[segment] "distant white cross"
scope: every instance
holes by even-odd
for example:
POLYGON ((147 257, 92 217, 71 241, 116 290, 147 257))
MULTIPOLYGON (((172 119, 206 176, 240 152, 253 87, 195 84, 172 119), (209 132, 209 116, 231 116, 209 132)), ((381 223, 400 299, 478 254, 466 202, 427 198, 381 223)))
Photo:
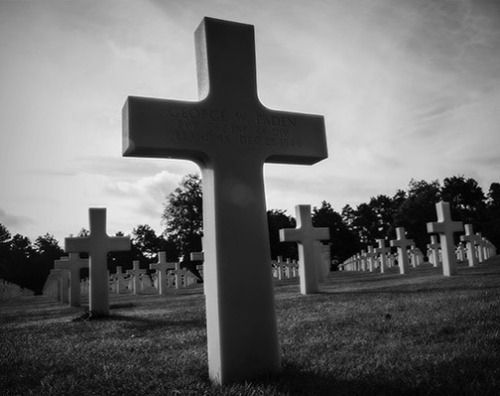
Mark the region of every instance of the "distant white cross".
POLYGON ((59 260, 54 261, 54 265, 55 269, 63 269, 69 271, 70 291, 69 300, 70 306, 77 307, 81 306, 80 279, 80 269, 89 267, 89 259, 82 259, 78 253, 69 253, 69 257, 63 257, 59 260))
POLYGON ((56 287, 56 296, 57 300, 63 303, 69 303, 69 272, 64 269, 52 269, 47 280, 47 281, 54 280, 56 287))
POLYGON ((168 262, 166 256, 166 252, 158 252, 158 262, 150 264, 150 269, 155 269, 158 276, 158 284, 159 294, 161 295, 165 294, 167 287, 167 270, 171 270, 176 268, 176 262, 168 262))
POLYGON ((389 244, 393 247, 397 247, 398 255, 398 263, 400 271, 400 274, 405 274, 408 272, 409 262, 407 248, 414 244, 414 240, 406 238, 405 227, 396 227, 396 240, 391 240, 389 244))
POLYGON ((109 315, 109 280, 107 266, 107 253, 115 251, 125 251, 130 250, 130 237, 111 237, 106 234, 106 208, 89 208, 89 214, 90 234, 85 237, 77 237, 65 238, 65 251, 71 253, 89 253, 90 280, 89 303, 89 309, 91 313, 105 316, 109 315))
POLYGON ((376 266, 377 258, 378 254, 375 251, 372 245, 368 245, 367 248, 368 251, 367 251, 366 255, 370 272, 372 272, 375 270, 376 266))
POLYGON ((311 215, 311 205, 296 205, 297 228, 293 229, 280 229, 280 242, 297 242, 299 249, 299 266, 300 288, 302 294, 306 295, 318 291, 318 283, 317 264, 315 261, 315 249, 314 242, 320 240, 325 240, 329 239, 329 229, 325 227, 323 228, 314 228, 312 224, 311 215))
POLYGON ((386 247, 385 244, 385 240, 383 239, 377 239, 378 247, 374 249, 376 254, 380 255, 380 269, 381 273, 384 273, 386 268, 387 268, 387 259, 386 255, 389 251, 390 253, 390 248, 386 247))
POLYGON ((436 204, 437 222, 431 222, 427 223, 427 229, 428 233, 435 233, 439 234, 440 238, 442 255, 443 275, 448 276, 455 275, 457 272, 457 267, 455 255, 454 233, 463 231, 463 223, 451 220, 450 207, 448 202, 441 201, 436 204))
POLYGON ((478 255, 478 259, 479 263, 483 262, 485 260, 484 247, 484 238, 483 238, 481 233, 477 232, 479 233, 476 233, 477 241, 476 240, 478 255))
POLYGON ((133 263, 133 267, 131 270, 127 270, 126 273, 134 278, 132 280, 133 290, 133 294, 137 294, 139 293, 140 285, 140 275, 145 273, 148 272, 144 269, 140 269, 140 264, 139 260, 134 260, 133 263))
POLYGON ((432 262, 434 267, 438 267, 440 263, 439 256, 439 249, 441 245, 439 244, 438 239, 436 235, 432 235, 430 236, 431 240, 431 243, 426 245, 431 251, 432 258, 432 262))

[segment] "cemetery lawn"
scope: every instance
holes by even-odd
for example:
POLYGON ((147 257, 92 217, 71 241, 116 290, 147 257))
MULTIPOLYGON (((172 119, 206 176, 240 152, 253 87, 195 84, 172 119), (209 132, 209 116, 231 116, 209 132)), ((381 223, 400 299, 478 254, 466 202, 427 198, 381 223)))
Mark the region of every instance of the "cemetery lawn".
POLYGON ((320 288, 321 293, 301 297, 297 280, 275 283, 276 302, 283 371, 279 376, 223 387, 212 386, 208 380, 204 299, 201 287, 174 292, 165 295, 111 296, 111 317, 99 320, 74 320, 82 315, 83 309, 71 308, 43 297, 27 297, 0 303, 0 395, 379 395, 500 395, 500 256, 472 268, 459 265, 459 275, 446 278, 427 263, 401 277, 394 268, 385 274, 334 272, 320 288))

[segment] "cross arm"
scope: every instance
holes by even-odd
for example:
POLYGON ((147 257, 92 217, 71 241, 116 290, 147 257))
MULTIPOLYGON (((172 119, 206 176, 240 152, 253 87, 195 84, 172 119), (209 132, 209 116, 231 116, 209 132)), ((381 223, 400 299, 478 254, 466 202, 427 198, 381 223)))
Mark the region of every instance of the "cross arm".
POLYGON ((290 229, 280 229, 279 232, 280 241, 283 242, 296 242, 301 240, 302 238, 302 233, 301 229, 294 229, 288 228, 290 229))
POLYGON ((283 163, 307 165, 312 165, 328 157, 324 117, 320 115, 288 112, 266 109, 263 113, 257 116, 255 128, 257 136, 263 136, 263 144, 269 153, 265 162, 274 163, 283 163))
POLYGON ((118 251, 127 251, 131 249, 131 242, 130 237, 108 237, 107 247, 109 252, 118 251))
POLYGON ((88 237, 69 237, 65 238, 65 252, 72 253, 89 253, 90 251, 90 238, 88 237))
POLYGON ((222 115, 215 110, 209 110, 200 106, 200 102, 190 102, 129 96, 122 110, 123 124, 123 156, 184 159, 190 159, 196 161, 203 160, 207 153, 203 149, 203 143, 215 137, 204 131, 204 125, 211 121, 220 119, 222 115))
POLYGON ((54 269, 60 269, 69 270, 73 267, 73 263, 67 260, 55 260, 54 263, 54 269))

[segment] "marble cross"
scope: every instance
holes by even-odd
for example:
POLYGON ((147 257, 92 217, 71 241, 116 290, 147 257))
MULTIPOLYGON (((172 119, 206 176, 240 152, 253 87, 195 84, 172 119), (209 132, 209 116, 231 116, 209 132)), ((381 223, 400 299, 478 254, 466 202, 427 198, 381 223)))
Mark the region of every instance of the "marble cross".
POLYGON ((407 239, 405 229, 404 227, 396 227, 396 240, 391 240, 390 243, 391 247, 397 247, 398 255, 398 262, 400 274, 405 274, 408 272, 409 262, 407 248, 414 244, 414 241, 411 239, 407 239))
POLYGON ((77 307, 81 306, 80 279, 80 269, 89 267, 89 259, 82 259, 78 253, 69 253, 69 257, 63 257, 59 260, 54 261, 54 265, 55 269, 64 269, 69 271, 70 288, 70 292, 69 299, 70 306, 77 307))
POLYGON ((89 208, 89 214, 90 234, 85 237, 73 237, 65 238, 65 251, 71 253, 89 253, 89 259, 90 284, 89 299, 89 310, 93 315, 109 316, 109 281, 107 265, 107 253, 115 251, 125 251, 130 250, 131 244, 129 237, 111 237, 106 234, 106 208, 89 208))
POLYGON ((427 222, 427 229, 428 233, 434 233, 439 234, 440 238, 442 256, 443 274, 445 276, 449 276, 457 274, 457 266, 455 254, 454 233, 463 231, 463 223, 451 220, 450 207, 448 202, 441 201, 436 204, 437 222, 427 222))
POLYGON ((311 205, 296 205, 297 228, 293 229, 280 229, 280 242, 297 242, 299 250, 299 268, 300 288, 301 294, 305 295, 318 292, 318 284, 317 263, 315 259, 315 247, 314 242, 320 240, 325 240, 329 239, 329 230, 327 227, 321 228, 314 228, 312 224, 311 215, 311 205))
POLYGON ((256 70, 254 26, 209 18, 204 18, 195 33, 199 102, 145 98, 129 96, 123 108, 123 156, 184 159, 196 162, 201 169, 203 185, 203 212, 208 355, 209 375, 214 383, 224 384, 278 372, 281 367, 271 269, 269 265, 270 251, 267 224, 263 169, 264 163, 278 163, 311 165, 328 157, 323 117, 268 109, 258 100, 256 70), (240 255, 244 247, 246 254, 240 255))

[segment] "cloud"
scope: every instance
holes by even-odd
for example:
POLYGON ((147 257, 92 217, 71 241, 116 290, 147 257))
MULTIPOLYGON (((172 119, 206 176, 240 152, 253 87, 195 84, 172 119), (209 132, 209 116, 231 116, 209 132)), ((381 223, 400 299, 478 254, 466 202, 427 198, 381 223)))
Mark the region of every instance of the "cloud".
POLYGON ((178 186, 183 176, 166 171, 162 171, 152 176, 144 177, 131 181, 110 181, 103 191, 120 199, 116 200, 124 208, 123 212, 128 212, 130 217, 134 217, 137 219, 136 223, 159 222, 163 211, 163 205, 166 201, 166 197, 178 186))
POLYGON ((22 228, 30 225, 35 223, 32 219, 26 216, 22 216, 10 214, 5 211, 5 210, 0 208, 0 223, 9 228, 9 227, 22 228))

